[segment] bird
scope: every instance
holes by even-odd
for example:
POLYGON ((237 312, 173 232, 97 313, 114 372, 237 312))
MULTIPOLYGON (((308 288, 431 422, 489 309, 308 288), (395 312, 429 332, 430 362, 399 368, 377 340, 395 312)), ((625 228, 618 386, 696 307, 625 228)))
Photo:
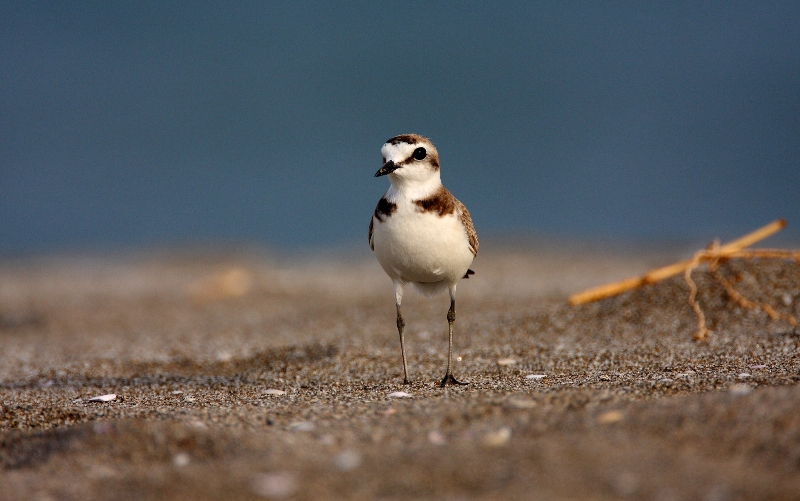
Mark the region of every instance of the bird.
POLYGON ((404 134, 389 138, 381 148, 382 165, 374 177, 388 176, 390 187, 377 204, 369 224, 369 244, 381 266, 393 282, 403 368, 404 384, 410 384, 404 344, 404 320, 401 313, 404 286, 410 285, 424 296, 433 297, 448 290, 450 298, 450 307, 447 314, 449 340, 446 372, 440 387, 468 384, 457 380, 452 371, 453 329, 456 316, 455 304, 457 283, 475 273, 470 267, 479 250, 478 238, 469 211, 442 185, 438 152, 429 139, 417 134, 404 134))

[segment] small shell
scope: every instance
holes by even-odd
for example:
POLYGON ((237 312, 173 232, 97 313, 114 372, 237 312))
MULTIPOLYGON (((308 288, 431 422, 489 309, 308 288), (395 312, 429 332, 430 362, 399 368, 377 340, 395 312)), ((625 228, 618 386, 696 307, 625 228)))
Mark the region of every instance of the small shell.
POLYGON ((251 488, 254 494, 263 497, 271 499, 283 499, 291 497, 296 492, 296 478, 294 474, 286 471, 278 471, 276 472, 264 473, 254 476, 251 482, 251 488))
POLYGON ((526 398, 512 398, 508 400, 508 403, 511 407, 519 409, 531 409, 537 406, 537 404, 534 400, 526 398))
POLYGON ((286 391, 278 389, 268 389, 263 392, 264 395, 275 395, 277 396, 286 394, 286 391))
POLYGON ((752 387, 746 384, 741 383, 737 383, 732 385, 729 389, 730 393, 735 396, 742 396, 747 395, 753 391, 752 387))
POLYGON ((172 457, 172 462, 175 467, 181 468, 187 466, 191 463, 191 458, 188 453, 184 452, 179 452, 172 457))
POLYGON ((116 394, 106 394, 104 395, 96 396, 88 399, 87 401, 90 402, 109 402, 115 400, 117 396, 116 394))
POLYGON ((351 471, 359 467, 363 461, 362 455, 357 451, 350 449, 343 451, 334 457, 334 464, 340 471, 351 471))
POLYGON ((398 391, 390 393, 386 396, 389 398, 408 398, 412 397, 412 395, 406 392, 402 391, 398 391))
POLYGON ((436 430, 432 430, 427 434, 427 438, 430 443, 434 445, 446 445, 446 437, 440 432, 436 430))
POLYGON ((601 414, 597 417, 597 422, 604 425, 616 423, 620 421, 624 418, 623 412, 619 411, 609 411, 601 414))
POLYGON ((526 379, 535 380, 540 380, 546 377, 546 375, 542 374, 529 374, 525 376, 526 379))
POLYGON ((313 431, 316 427, 314 423, 307 421, 297 421, 289 424, 289 429, 293 431, 302 432, 309 432, 313 431))
POLYGON ((483 440, 483 444, 490 447, 500 447, 506 445, 509 441, 512 433, 511 428, 507 427, 503 427, 498 430, 490 432, 485 435, 483 440))
POLYGON ((509 366, 517 364, 517 360, 513 358, 507 357, 509 358, 502 358, 497 361, 498 366, 509 366))

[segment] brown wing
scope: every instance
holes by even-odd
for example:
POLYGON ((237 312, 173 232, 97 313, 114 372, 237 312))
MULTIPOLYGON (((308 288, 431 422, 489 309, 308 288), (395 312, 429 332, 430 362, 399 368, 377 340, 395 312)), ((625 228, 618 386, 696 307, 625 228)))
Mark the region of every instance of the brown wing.
POLYGON ((467 234, 469 241, 470 249, 474 256, 477 256, 479 248, 479 244, 477 236, 470 214, 464 205, 456 199, 455 202, 460 214, 461 220, 467 234))
POLYGON ((372 217, 369 226, 368 239, 371 250, 373 250, 374 252, 373 237, 373 231, 374 217, 372 217))

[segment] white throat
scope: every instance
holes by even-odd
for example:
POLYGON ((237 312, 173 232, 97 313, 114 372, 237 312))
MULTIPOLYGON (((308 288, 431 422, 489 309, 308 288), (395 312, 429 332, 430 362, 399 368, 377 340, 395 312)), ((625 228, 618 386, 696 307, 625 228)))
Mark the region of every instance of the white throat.
POLYGON ((434 194, 442 185, 439 170, 431 173, 430 177, 424 180, 404 178, 394 173, 388 175, 391 185, 386 195, 388 201, 394 201, 399 198, 403 198, 411 200, 418 200, 427 198, 434 194))

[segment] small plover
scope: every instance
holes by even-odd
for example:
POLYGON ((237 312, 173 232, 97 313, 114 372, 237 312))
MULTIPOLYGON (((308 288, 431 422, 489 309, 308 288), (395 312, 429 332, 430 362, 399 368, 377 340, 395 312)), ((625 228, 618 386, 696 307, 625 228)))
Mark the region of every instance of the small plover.
POLYGON ((447 316, 449 332, 449 343, 446 373, 441 382, 442 387, 451 384, 464 384, 453 378, 452 370, 453 326, 455 319, 455 304, 456 288, 459 280, 475 273, 469 267, 478 252, 479 244, 469 212, 442 184, 440 176, 439 156, 431 141, 419 135, 407 134, 391 138, 382 147, 383 164, 374 177, 388 175, 391 186, 378 203, 369 225, 369 243, 383 269, 392 280, 396 299, 397 321, 403 365, 404 383, 409 383, 404 344, 404 321, 400 312, 404 285, 411 284, 423 295, 433 296, 448 289, 450 297, 450 306, 447 316))

